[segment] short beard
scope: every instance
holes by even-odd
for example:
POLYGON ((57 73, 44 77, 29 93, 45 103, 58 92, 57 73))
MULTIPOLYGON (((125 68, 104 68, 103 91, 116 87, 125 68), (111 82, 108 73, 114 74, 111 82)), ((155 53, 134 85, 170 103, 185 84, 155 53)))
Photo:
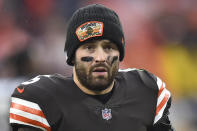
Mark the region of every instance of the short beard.
POLYGON ((75 61, 75 71, 78 79, 80 83, 88 89, 90 90, 97 91, 101 91, 106 89, 112 84, 114 79, 118 72, 119 66, 119 64, 113 64, 111 68, 107 66, 104 64, 99 64, 92 66, 88 71, 87 67, 86 67, 82 64, 80 64, 80 62, 75 61), (98 78, 93 78, 92 73, 92 72, 95 67, 105 67, 107 70, 107 75, 108 73, 107 77, 102 76, 96 77, 98 78))

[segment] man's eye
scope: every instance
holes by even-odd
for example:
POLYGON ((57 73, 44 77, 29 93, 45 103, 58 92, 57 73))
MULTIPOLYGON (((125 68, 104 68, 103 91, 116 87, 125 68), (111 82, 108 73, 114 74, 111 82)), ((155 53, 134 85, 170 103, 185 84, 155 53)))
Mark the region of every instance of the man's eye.
POLYGON ((94 48, 91 46, 86 46, 85 49, 89 50, 93 50, 94 48))
POLYGON ((105 49, 107 50, 111 50, 114 49, 110 46, 106 46, 105 49))

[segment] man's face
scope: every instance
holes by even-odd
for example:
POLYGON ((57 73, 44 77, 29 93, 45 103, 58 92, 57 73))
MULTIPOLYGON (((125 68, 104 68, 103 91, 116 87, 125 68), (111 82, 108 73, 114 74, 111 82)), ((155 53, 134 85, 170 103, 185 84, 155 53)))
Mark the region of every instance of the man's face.
POLYGON ((79 47, 76 51, 74 64, 75 68, 76 74, 80 83, 87 88, 91 90, 100 91, 104 90, 105 89, 111 85, 118 71, 119 67, 119 51, 116 45, 108 40, 96 40, 98 41, 93 41, 85 44, 79 47))

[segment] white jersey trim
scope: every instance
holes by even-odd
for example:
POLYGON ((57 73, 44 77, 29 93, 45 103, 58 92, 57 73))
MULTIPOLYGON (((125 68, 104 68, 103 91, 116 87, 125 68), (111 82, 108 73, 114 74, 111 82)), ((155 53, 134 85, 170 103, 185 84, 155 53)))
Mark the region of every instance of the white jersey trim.
POLYGON ((165 109, 167 105, 167 103, 170 97, 171 97, 171 93, 165 88, 165 84, 164 81, 163 83, 161 79, 157 77, 157 83, 159 90, 160 95, 159 93, 158 95, 157 102, 156 115, 154 119, 154 124, 162 117, 165 109))
POLYGON ((22 123, 26 125, 34 125, 34 127, 38 127, 44 129, 42 128, 46 128, 46 130, 50 130, 50 126, 47 120, 38 104, 36 103, 21 99, 21 98, 12 97, 11 99, 10 116, 10 123, 16 123, 20 124, 22 123))
POLYGON ((127 72, 135 70, 138 70, 135 68, 128 68, 126 69, 119 69, 119 72, 127 72))
POLYGON ((14 108, 10 108, 10 113, 25 117, 29 119, 35 120, 48 126, 49 126, 49 125, 46 119, 44 118, 30 113, 22 111, 23 110, 19 110, 14 108))
POLYGON ((42 111, 41 110, 41 109, 38 104, 25 100, 19 98, 13 97, 11 99, 12 102, 18 104, 26 106, 34 109, 42 111))

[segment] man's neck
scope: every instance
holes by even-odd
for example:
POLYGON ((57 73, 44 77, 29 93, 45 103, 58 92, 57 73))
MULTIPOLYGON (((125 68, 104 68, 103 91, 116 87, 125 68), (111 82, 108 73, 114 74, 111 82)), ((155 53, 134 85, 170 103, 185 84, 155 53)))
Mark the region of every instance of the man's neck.
POLYGON ((104 90, 100 91, 97 91, 91 90, 82 85, 78 79, 77 75, 76 74, 75 67, 73 67, 73 79, 76 85, 85 93, 91 95, 102 95, 110 92, 112 89, 114 85, 114 80, 112 83, 109 87, 104 90))

